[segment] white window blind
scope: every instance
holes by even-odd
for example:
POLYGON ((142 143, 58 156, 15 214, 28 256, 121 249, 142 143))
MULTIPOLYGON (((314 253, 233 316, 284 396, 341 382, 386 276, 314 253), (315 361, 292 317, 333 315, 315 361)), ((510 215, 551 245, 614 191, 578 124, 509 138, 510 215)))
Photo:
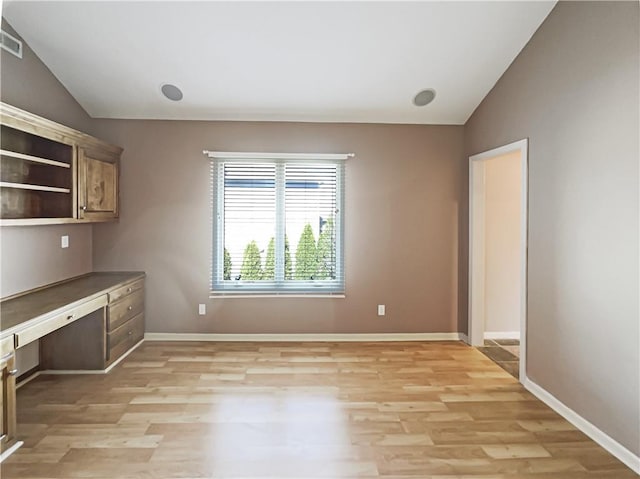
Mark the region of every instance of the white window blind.
POLYGON ((213 159, 211 163, 213 208, 213 258, 211 276, 211 289, 214 294, 244 293, 261 294, 344 294, 343 222, 344 162, 338 156, 346 159, 346 155, 307 155, 303 158, 293 155, 272 155, 225 153, 208 153, 213 159))

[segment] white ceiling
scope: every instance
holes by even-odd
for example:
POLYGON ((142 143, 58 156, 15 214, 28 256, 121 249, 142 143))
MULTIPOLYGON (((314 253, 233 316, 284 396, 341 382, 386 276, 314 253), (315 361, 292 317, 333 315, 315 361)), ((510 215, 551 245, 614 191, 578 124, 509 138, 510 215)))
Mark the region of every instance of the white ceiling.
POLYGON ((434 124, 463 124, 531 37, 555 4, 555 1, 451 2, 242 2, 131 2, 60 2, 4 1, 3 15, 92 117, 124 118, 355 122, 434 124), (412 97, 423 88, 434 88, 438 94, 432 104, 421 108, 412 105, 412 97), (174 83, 185 93, 182 102, 170 102, 159 93, 162 83, 174 83))

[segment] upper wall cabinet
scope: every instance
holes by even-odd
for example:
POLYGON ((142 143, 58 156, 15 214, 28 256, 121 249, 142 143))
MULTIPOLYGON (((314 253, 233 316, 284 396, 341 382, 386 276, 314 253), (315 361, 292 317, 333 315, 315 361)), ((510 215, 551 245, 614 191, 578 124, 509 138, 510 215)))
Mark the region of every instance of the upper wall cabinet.
POLYGON ((75 130, 0 102, 0 225, 22 225, 109 221, 118 217, 118 188, 119 162, 122 149, 75 130))
POLYGON ((78 151, 78 195, 78 214, 79 218, 87 220, 98 221, 113 219, 118 217, 118 192, 119 156, 107 151, 80 147, 78 151))

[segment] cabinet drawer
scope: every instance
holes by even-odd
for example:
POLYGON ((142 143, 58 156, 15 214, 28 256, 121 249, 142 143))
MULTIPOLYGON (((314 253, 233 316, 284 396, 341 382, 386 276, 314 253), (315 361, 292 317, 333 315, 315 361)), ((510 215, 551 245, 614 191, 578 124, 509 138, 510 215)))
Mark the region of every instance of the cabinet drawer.
POLYGON ((144 335, 144 314, 139 314, 124 324, 107 335, 108 358, 106 359, 110 362, 116 359, 141 340, 144 335))
POLYGON ((120 287, 108 293, 109 297, 109 303, 112 303, 144 287, 144 281, 145 280, 141 279, 136 281, 120 287))
POLYGON ((62 313, 42 321, 16 334, 16 349, 44 336, 49 333, 65 326, 107 305, 107 295, 104 295, 74 308, 69 309, 62 313))
POLYGON ((144 311, 144 289, 138 289, 117 302, 110 304, 108 308, 108 312, 107 331, 113 331, 130 319, 144 311))

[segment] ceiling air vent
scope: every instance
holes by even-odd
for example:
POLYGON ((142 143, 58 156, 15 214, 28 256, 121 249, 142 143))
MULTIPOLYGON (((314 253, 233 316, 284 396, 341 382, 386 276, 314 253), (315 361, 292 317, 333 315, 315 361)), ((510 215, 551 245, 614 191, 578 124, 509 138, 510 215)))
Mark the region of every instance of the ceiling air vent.
POLYGON ((19 58, 22 58, 22 42, 11 35, 0 29, 0 46, 5 50, 13 54, 19 58))

